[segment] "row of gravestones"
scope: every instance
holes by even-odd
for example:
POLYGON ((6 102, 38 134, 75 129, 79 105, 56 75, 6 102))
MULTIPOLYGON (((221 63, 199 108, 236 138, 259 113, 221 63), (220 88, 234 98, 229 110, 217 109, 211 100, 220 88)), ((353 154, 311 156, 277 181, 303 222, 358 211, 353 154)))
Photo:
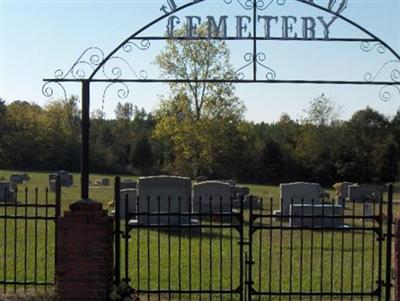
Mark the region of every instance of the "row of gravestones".
POLYGON ((58 176, 60 180, 60 185, 63 187, 71 187, 73 184, 73 175, 68 173, 67 171, 61 170, 55 173, 49 174, 49 187, 51 192, 55 192, 56 190, 56 182, 58 176))
POLYGON ((354 202, 363 202, 361 203, 377 201, 381 199, 383 195, 386 190, 385 186, 365 184, 359 184, 348 182, 342 182, 340 183, 336 183, 333 187, 335 188, 338 201, 338 203, 344 207, 346 206, 346 200, 354 202))
POLYGON ((280 189, 281 209, 274 211, 274 215, 283 219, 288 219, 291 225, 298 227, 333 227, 335 228, 344 226, 344 211, 346 207, 346 199, 364 203, 364 207, 363 211, 365 216, 373 216, 373 204, 370 202, 381 198, 385 190, 384 186, 372 185, 360 185, 347 182, 339 183, 335 185, 338 197, 336 204, 324 204, 324 199, 329 198, 329 194, 324 191, 320 185, 316 183, 297 182, 295 183, 280 184, 280 189))
POLYGON ((290 183, 280 184, 280 196, 281 206, 279 210, 274 210, 273 215, 278 219, 289 221, 289 224, 294 227, 316 228, 327 227, 333 227, 335 228, 343 226, 343 218, 332 218, 332 216, 343 216, 344 212, 343 207, 331 204, 323 204, 323 199, 329 198, 329 194, 323 190, 320 184, 316 183, 298 182, 290 183))
POLYGON ((249 188, 234 186, 226 182, 220 181, 203 181, 193 185, 190 178, 174 176, 155 176, 151 177, 140 177, 137 182, 131 181, 121 181, 120 208, 120 216, 124 218, 126 210, 126 198, 128 201, 128 211, 134 215, 138 213, 138 223, 143 224, 167 223, 176 224, 185 224, 189 222, 189 213, 207 216, 207 215, 231 213, 234 211, 235 201, 238 206, 237 198, 244 197, 243 205, 246 201, 249 206, 250 194, 249 188), (148 215, 149 211, 150 213, 167 212, 171 214, 167 215, 148 215))
POLYGON ((16 194, 17 186, 18 184, 22 184, 28 182, 31 178, 25 173, 21 174, 14 174, 10 176, 10 181, 0 181, 0 203, 11 202, 15 202, 17 201, 16 194))

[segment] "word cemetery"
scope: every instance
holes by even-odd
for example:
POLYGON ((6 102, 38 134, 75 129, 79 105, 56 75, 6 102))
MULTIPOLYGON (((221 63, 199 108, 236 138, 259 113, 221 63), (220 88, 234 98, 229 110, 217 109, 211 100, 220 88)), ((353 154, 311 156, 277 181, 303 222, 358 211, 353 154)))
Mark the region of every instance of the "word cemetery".
MULTIPOLYGON (((256 22, 263 27, 263 38, 268 39, 280 38, 285 39, 301 39, 306 40, 320 38, 328 40, 329 38, 330 28, 333 23, 334 19, 328 20, 321 16, 315 17, 302 17, 298 18, 294 16, 281 16, 257 15, 256 22), (279 32, 280 36, 273 36, 272 32, 279 32)), ((189 39, 199 37, 198 29, 201 24, 206 23, 207 27, 207 38, 228 38, 228 26, 235 26, 235 38, 240 39, 254 38, 251 32, 253 18, 250 16, 244 15, 236 16, 232 19, 225 15, 219 17, 218 21, 212 16, 208 16, 204 19, 198 16, 185 16, 185 32, 184 37, 189 39)), ((175 28, 184 21, 177 16, 172 16, 168 18, 167 31, 168 38, 175 38, 175 28)))

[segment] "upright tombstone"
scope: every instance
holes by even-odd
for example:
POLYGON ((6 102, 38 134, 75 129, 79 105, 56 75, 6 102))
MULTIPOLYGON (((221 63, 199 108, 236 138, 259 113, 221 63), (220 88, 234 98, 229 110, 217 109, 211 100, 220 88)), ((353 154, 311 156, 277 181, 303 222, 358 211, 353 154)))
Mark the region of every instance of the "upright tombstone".
POLYGON ((126 215, 126 200, 128 200, 128 212, 132 214, 136 214, 137 212, 137 189, 124 189, 120 191, 120 208, 119 212, 120 214, 120 218, 124 219, 126 215))
POLYGON ((16 193, 15 195, 15 190, 12 190, 12 182, 2 181, 0 181, 0 202, 3 203, 7 202, 11 202, 15 201, 16 193))
POLYGON ((18 184, 23 184, 25 182, 29 181, 30 178, 29 177, 26 173, 22 174, 14 174, 10 176, 10 182, 12 182, 18 184))
POLYGON ((247 209, 247 208, 256 209, 261 209, 261 201, 259 197, 254 195, 245 195, 244 200, 243 206, 247 209))
POLYGON ((154 176, 150 177, 143 177, 139 178, 137 183, 139 196, 138 201, 138 213, 169 213, 172 215, 164 215, 160 216, 154 215, 149 216, 145 215, 138 215, 138 224, 158 224, 158 220, 162 224, 170 224, 174 225, 179 224, 187 224, 189 221, 189 216, 185 215, 177 215, 180 213, 188 214, 192 208, 191 201, 191 182, 190 178, 174 176, 154 176))
POLYGON ((61 177, 60 178, 60 182, 61 186, 65 187, 69 187, 73 185, 73 175, 72 175, 67 172, 63 170, 59 171, 56 172, 58 173, 53 174, 49 174, 49 181, 49 185, 51 185, 50 183, 52 180, 56 180, 57 176, 61 177))
POLYGON ((370 217, 374 216, 374 210, 373 210, 374 208, 373 203, 369 203, 367 202, 363 204, 363 212, 364 216, 366 216, 370 217))
POLYGON ((101 181, 101 185, 104 186, 109 186, 110 184, 110 179, 108 178, 102 178, 101 181))
POLYGON ((314 183, 298 182, 292 183, 280 184, 280 192, 281 206, 280 215, 289 215, 290 211, 290 206, 293 202, 293 204, 312 204, 314 201, 314 204, 321 204, 321 194, 322 190, 320 184, 314 183))
POLYGON ((324 204, 291 204, 290 207, 290 225, 294 227, 317 228, 327 227, 328 228, 339 228, 344 226, 344 208, 338 205, 324 204))
POLYGON ((221 213, 221 206, 222 208, 222 212, 232 212, 232 205, 231 201, 233 197, 232 192, 232 187, 229 183, 217 181, 205 181, 207 182, 198 183, 193 186, 193 210, 195 214, 199 212, 207 214, 216 214, 221 213))
POLYGON ((349 188, 348 192, 349 200, 353 202, 360 202, 362 203, 368 201, 377 201, 383 197, 383 194, 385 190, 385 186, 362 184, 364 185, 350 185, 349 188))
POLYGON ((250 194, 250 189, 248 187, 240 186, 236 186, 234 189, 234 197, 239 200, 250 194))
POLYGON ((56 181, 57 180, 53 179, 49 181, 49 186, 50 192, 54 192, 55 194, 56 190, 56 181))
POLYGON ((3 202, 8 202, 9 188, 9 183, 4 181, 1 181, 0 184, 0 202, 5 203, 3 202))

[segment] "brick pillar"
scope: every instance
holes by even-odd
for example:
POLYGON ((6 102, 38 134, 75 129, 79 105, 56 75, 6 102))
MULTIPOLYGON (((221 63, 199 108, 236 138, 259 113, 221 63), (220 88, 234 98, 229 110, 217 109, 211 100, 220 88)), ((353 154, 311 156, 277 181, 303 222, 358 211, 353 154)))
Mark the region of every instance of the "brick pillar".
POLYGON ((106 211, 102 209, 102 204, 89 200, 75 202, 70 205, 70 210, 65 212, 63 217, 59 217, 57 229, 58 236, 57 251, 56 282, 56 288, 60 301, 73 301, 77 300, 86 301, 102 301, 107 300, 112 288, 113 274, 113 225, 112 218, 107 215, 106 211))
POLYGON ((396 301, 400 301, 400 218, 397 218, 395 224, 395 235, 394 256, 395 282, 395 299, 396 301))

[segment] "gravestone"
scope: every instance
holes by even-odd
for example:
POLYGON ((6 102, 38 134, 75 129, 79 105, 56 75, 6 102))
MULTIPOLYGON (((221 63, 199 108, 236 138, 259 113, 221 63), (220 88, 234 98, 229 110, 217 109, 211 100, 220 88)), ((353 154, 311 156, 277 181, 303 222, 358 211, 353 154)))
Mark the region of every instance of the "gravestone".
POLYGON ((338 205, 324 204, 294 204, 290 206, 290 215, 292 215, 290 219, 290 225, 294 227, 317 228, 326 227, 331 228, 340 228, 344 226, 344 208, 338 205))
POLYGON ((363 212, 364 216, 374 216, 374 210, 373 210, 374 208, 372 203, 364 203, 363 206, 363 212))
POLYGON ((211 214, 215 213, 216 214, 221 213, 221 206, 222 208, 222 212, 232 212, 232 206, 231 199, 233 198, 232 191, 232 187, 229 183, 218 181, 208 181, 200 183, 193 185, 193 211, 196 213, 200 212, 202 213, 211 214))
POLYGON ((55 193, 56 191, 56 181, 57 180, 53 179, 49 181, 49 187, 50 191, 55 193))
POLYGON ((248 187, 240 186, 236 186, 234 189, 234 195, 239 201, 242 197, 244 198, 245 196, 250 194, 250 189, 248 187))
POLYGON ((385 192, 385 186, 361 184, 363 185, 351 185, 349 186, 348 195, 350 201, 355 202, 376 201, 380 200, 383 196, 384 190, 385 192))
POLYGON ((109 186, 110 184, 110 179, 108 178, 102 178, 101 181, 101 185, 104 186, 109 186))
MULTIPOLYGON (((138 212, 143 213, 156 213, 160 212, 173 214, 182 213, 188 214, 192 208, 191 201, 191 182, 190 178, 174 176, 155 176, 151 177, 143 177, 139 178, 137 183, 139 196, 138 205, 138 212)), ((168 215, 160 216, 147 216, 139 215, 138 220, 139 224, 158 224, 158 220, 162 224, 189 224, 189 216, 168 215)))
POLYGON ((65 187, 69 187, 73 185, 73 175, 71 175, 67 172, 62 170, 61 171, 57 171, 57 173, 53 174, 49 174, 49 184, 50 186, 50 181, 58 179, 57 178, 58 175, 60 178, 60 182, 61 186, 65 187))
POLYGON ((302 204, 302 202, 305 204, 312 204, 313 200, 315 204, 321 204, 321 197, 322 189, 320 185, 316 183, 298 182, 292 183, 280 184, 280 193, 281 205, 280 214, 284 215, 288 215, 290 210, 290 206, 293 199, 293 204, 302 204))
POLYGON ((258 196, 250 195, 246 195, 244 198, 244 203, 243 205, 245 209, 250 209, 248 208, 257 209, 261 209, 261 202, 258 196))
POLYGON ((1 203, 10 202, 14 202, 15 200, 16 195, 14 190, 11 189, 11 182, 4 181, 0 181, 0 201, 1 203))
POLYGON ((15 174, 10 176, 10 181, 17 184, 23 184, 25 182, 29 181, 30 178, 29 177, 26 173, 22 174, 15 174))
POLYGON ((134 214, 138 213, 137 212, 137 189, 124 189, 120 191, 120 216, 123 220, 125 218, 126 210, 126 198, 128 198, 128 212, 134 214))
POLYGON ((96 179, 94 183, 95 185, 100 186, 109 186, 110 184, 110 179, 106 178, 101 178, 103 179, 96 179))

